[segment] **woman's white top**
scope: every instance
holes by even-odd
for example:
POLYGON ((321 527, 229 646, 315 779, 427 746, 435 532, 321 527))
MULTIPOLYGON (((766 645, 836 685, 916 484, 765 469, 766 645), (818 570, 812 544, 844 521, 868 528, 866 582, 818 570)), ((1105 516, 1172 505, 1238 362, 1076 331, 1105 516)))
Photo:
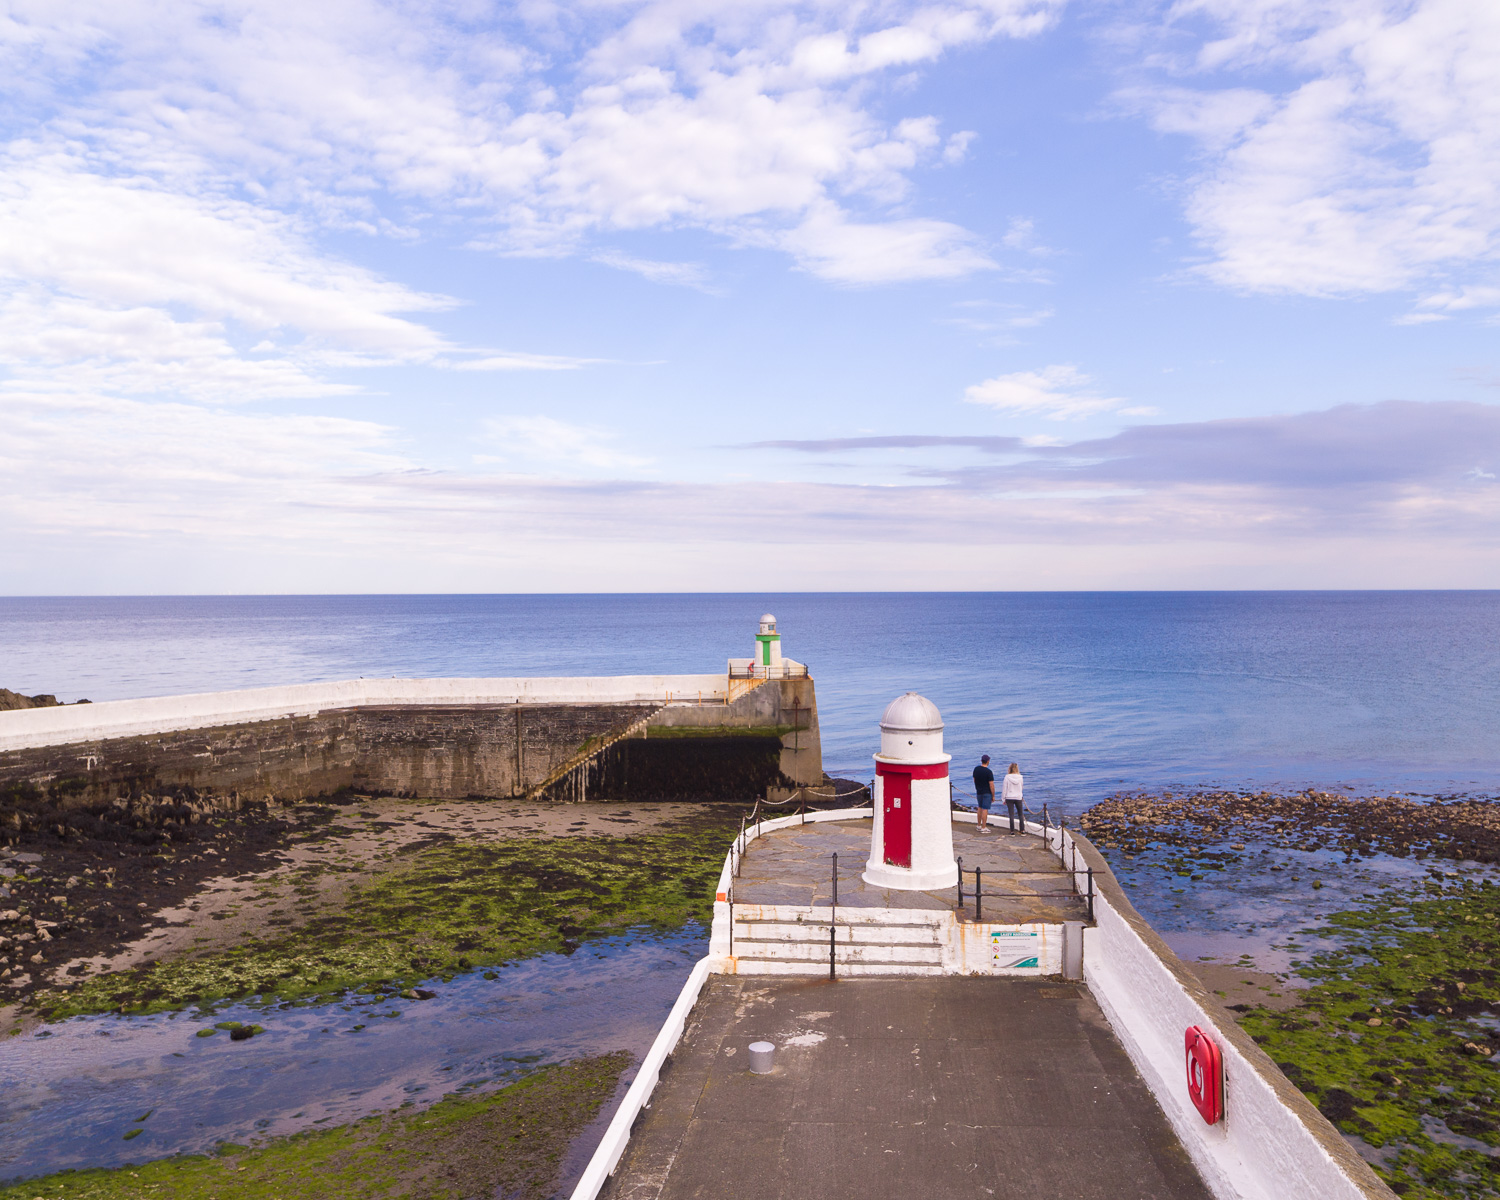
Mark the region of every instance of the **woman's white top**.
POLYGON ((1018 801, 1022 799, 1023 777, 1020 773, 1009 773, 1004 776, 1002 788, 1002 799, 1006 801, 1014 800, 1018 801))

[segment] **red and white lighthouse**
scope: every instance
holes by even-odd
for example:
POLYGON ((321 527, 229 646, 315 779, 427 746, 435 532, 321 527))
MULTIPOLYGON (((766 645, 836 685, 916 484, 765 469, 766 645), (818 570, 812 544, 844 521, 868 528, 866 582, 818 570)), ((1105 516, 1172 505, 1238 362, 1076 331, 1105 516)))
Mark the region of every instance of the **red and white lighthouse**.
POLYGON ((936 705, 914 692, 908 692, 889 704, 880 722, 881 750, 875 757, 877 774, 875 783, 872 849, 862 878, 873 886, 904 890, 929 890, 955 887, 959 878, 953 851, 949 778, 950 755, 943 752, 943 723, 936 705))

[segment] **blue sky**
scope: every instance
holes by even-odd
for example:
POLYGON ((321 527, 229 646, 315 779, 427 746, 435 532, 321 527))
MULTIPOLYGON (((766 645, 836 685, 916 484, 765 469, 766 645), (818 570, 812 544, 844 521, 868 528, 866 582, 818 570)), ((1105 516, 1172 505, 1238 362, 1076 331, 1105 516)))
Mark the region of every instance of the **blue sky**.
POLYGON ((14 2, 0 10, 0 472, 0 591, 13 593, 1499 586, 1500 364, 1500 9, 1466 0, 1202 0, 1180 3, 977 0, 934 3, 240 3, 14 2))

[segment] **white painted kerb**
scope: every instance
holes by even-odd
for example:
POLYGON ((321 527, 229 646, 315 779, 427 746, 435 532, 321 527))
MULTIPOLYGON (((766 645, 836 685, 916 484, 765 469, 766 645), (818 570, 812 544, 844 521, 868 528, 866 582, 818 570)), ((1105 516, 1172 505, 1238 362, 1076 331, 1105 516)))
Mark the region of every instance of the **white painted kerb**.
POLYGON ((324 710, 393 705, 482 705, 574 703, 723 703, 727 693, 727 677, 716 674, 600 677, 512 678, 362 679, 19 710, 0 712, 0 751, 93 741, 312 715, 324 710))

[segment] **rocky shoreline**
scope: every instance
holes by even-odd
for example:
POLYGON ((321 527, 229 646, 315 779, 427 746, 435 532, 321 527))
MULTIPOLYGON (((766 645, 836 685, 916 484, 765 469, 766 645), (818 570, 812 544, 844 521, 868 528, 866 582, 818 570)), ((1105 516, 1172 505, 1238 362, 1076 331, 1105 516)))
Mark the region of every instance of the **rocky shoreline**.
POLYGON ((1456 797, 1417 799, 1399 796, 1360 798, 1310 790, 1293 794, 1205 791, 1183 795, 1142 793, 1112 796, 1089 809, 1080 819, 1085 832, 1099 844, 1111 844, 1126 850, 1140 850, 1153 843, 1184 847, 1204 842, 1272 838, 1281 844, 1309 850, 1332 848, 1352 858, 1378 853, 1420 859, 1430 856, 1487 863, 1500 862, 1500 807, 1488 800, 1456 797))

